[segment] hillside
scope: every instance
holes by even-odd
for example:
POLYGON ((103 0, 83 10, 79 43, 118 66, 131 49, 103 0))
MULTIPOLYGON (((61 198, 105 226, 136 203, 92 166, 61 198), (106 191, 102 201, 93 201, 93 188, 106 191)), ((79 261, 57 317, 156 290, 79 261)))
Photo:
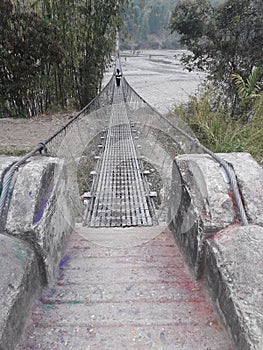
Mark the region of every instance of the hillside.
MULTIPOLYGON (((128 34, 128 38, 124 39, 123 49, 143 49, 147 48, 156 49, 170 49, 179 48, 178 36, 174 34, 171 35, 168 28, 170 15, 179 0, 134 0, 130 6, 124 28, 128 34)), ((211 3, 215 6, 225 1, 223 0, 211 0, 211 3)))

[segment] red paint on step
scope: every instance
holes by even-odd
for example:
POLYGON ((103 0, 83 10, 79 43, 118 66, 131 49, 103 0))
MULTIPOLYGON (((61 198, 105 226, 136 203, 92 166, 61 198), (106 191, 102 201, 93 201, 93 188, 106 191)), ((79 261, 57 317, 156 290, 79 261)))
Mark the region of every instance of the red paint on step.
POLYGON ((39 304, 26 331, 25 342, 16 350, 37 349, 47 350, 59 348, 62 350, 97 349, 109 348, 120 349, 126 348, 140 350, 173 348, 186 350, 231 349, 230 342, 214 311, 209 298, 205 292, 201 283, 194 280, 184 262, 178 248, 174 243, 173 235, 168 229, 159 236, 140 247, 119 250, 97 246, 86 240, 80 241, 80 235, 73 233, 67 249, 67 254, 71 257, 71 261, 63 269, 63 280, 58 280, 55 294, 47 293, 44 300, 47 305, 39 304), (84 303, 71 303, 70 300, 78 300, 84 303), (56 305, 53 309, 46 306, 52 303, 56 305), (85 255, 85 249, 89 250, 89 256, 85 255))
POLYGON ((200 289, 198 282, 194 281, 184 281, 186 282, 182 282, 182 284, 184 287, 188 292, 199 291, 200 289))

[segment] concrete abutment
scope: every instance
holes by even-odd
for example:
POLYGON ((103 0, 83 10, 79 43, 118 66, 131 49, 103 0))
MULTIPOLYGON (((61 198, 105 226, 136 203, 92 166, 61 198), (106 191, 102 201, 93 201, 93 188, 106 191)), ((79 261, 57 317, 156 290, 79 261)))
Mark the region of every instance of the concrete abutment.
MULTIPOLYGON (((171 194, 171 204, 169 210, 169 225, 179 246, 196 277, 204 280, 210 291, 223 321, 238 349, 243 350, 249 349, 258 350, 263 348, 263 304, 261 287, 263 280, 262 252, 263 244, 263 169, 249 154, 243 153, 221 154, 224 159, 232 164, 235 170, 245 208, 250 224, 244 228, 238 222, 238 217, 230 187, 223 169, 213 159, 206 155, 183 155, 176 157, 173 166, 171 194)), ((3 300, 3 311, 0 318, 0 349, 6 350, 13 349, 21 334, 31 304, 38 292, 44 285, 53 283, 67 238, 74 225, 74 215, 69 203, 69 189, 73 188, 67 167, 62 159, 39 157, 32 157, 18 172, 6 219, 6 229, 0 234, 1 246, 1 300, 3 300)), ((0 177, 6 168, 19 158, 0 156, 0 177)))
POLYGON ((207 155, 180 155, 174 160, 173 169, 171 195, 171 205, 169 215, 170 227, 181 250, 197 278, 202 278, 208 287, 223 321, 238 350, 259 350, 263 348, 263 299, 262 295, 263 271, 262 253, 263 249, 263 229, 262 225, 263 213, 263 168, 247 153, 232 153, 230 154, 219 154, 223 159, 232 164, 235 171, 243 202, 249 222, 249 226, 241 226, 232 193, 224 171, 217 162, 207 155))
MULTIPOLYGON (((5 219, 5 229, 0 236, 1 244, 0 248, 1 264, 1 299, 3 303, 0 321, 0 350, 13 350, 21 334, 32 303, 40 289, 47 285, 52 285, 57 275, 58 266, 64 251, 66 241, 74 226, 74 217, 69 198, 70 178, 67 174, 67 168, 61 159, 37 156, 32 158, 17 170, 15 177, 15 183, 5 219)), ((8 165, 9 166, 19 158, 0 156, 0 177, 8 165)))

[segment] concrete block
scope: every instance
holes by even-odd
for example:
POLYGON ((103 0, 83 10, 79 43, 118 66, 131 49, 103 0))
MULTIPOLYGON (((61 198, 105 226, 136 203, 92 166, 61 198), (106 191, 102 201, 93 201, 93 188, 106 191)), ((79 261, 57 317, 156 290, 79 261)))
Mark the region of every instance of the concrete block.
POLYGON ((192 154, 190 155, 181 155, 176 157, 173 166, 171 193, 170 201, 169 225, 175 235, 175 237, 194 272, 198 278, 202 272, 204 253, 204 242, 206 238, 221 229, 235 222, 235 212, 230 192, 229 184, 227 183, 222 170, 218 163, 209 156, 202 154, 192 154))
POLYGON ((262 258, 263 244, 263 228, 255 225, 249 226, 233 226, 220 231, 213 238, 206 241, 206 253, 204 277, 216 303, 218 309, 226 326, 236 345, 237 349, 242 350, 263 350, 263 296, 262 292, 263 278, 263 262, 262 258))
POLYGON ((0 234, 0 273, 1 277, 0 282, 0 298, 1 302, 0 323, 0 350, 13 350, 22 333, 24 325, 34 298, 40 287, 40 279, 37 260, 33 250, 24 242, 13 237, 0 234))
POLYGON ((245 209, 250 222, 258 225, 263 226, 263 169, 261 165, 254 160, 250 154, 246 153, 231 153, 227 154, 218 154, 225 160, 232 164, 236 174, 238 183, 241 191, 245 209))
POLYGON ((69 183, 71 179, 67 176, 67 169, 64 165, 64 161, 56 158, 51 158, 38 156, 33 158, 18 170, 18 174, 9 208, 6 224, 6 231, 12 235, 17 236, 33 245, 41 262, 47 283, 51 284, 56 275, 57 267, 62 255, 66 238, 71 231, 74 224, 73 212, 70 203, 69 183))

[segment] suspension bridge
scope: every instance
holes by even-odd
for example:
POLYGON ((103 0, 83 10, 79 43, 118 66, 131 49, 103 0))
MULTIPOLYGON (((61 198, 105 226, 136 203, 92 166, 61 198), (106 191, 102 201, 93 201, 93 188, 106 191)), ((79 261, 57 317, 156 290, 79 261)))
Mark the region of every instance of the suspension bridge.
POLYGON ((95 227, 102 226, 124 227, 129 226, 152 225, 153 221, 153 208, 147 200, 147 184, 143 177, 135 146, 132 135, 132 129, 128 117, 125 104, 121 103, 124 99, 122 90, 118 87, 113 96, 113 103, 110 115, 109 126, 104 149, 98 169, 98 178, 96 182, 94 180, 94 189, 91 190, 94 200, 87 209, 84 225, 88 224, 95 227))
MULTIPOLYGON (((208 233, 217 232, 238 221, 244 228, 248 226, 248 210, 244 208, 244 192, 242 199, 233 166, 223 158, 202 146, 187 127, 180 120, 163 116, 155 110, 133 90, 125 78, 117 49, 115 72, 117 68, 122 72, 121 85, 117 87, 114 73, 108 83, 93 101, 46 141, 38 144, 34 150, 19 160, 12 159, 2 173, 0 207, 2 232, 21 238, 21 229, 25 232, 23 239, 34 250, 41 268, 36 273, 41 282, 29 288, 42 290, 41 297, 31 310, 22 338, 18 342, 21 332, 19 326, 12 339, 6 330, 2 342, 4 350, 14 349, 15 341, 19 343, 15 350, 43 349, 170 349, 229 350, 243 344, 239 349, 247 349, 248 340, 239 328, 239 320, 225 319, 232 306, 222 299, 226 297, 220 287, 212 292, 225 321, 223 326, 212 301, 201 281, 195 280, 203 273, 208 275, 207 284, 213 289, 216 267, 212 263, 204 266, 204 260, 212 262, 213 249, 207 240, 208 233), (191 163, 200 164, 205 161, 205 167, 218 174, 218 163, 222 174, 216 178, 220 181, 222 203, 218 205, 218 199, 207 209, 208 196, 200 185, 201 199, 197 199, 196 189, 189 179, 198 178, 200 173, 191 163), (178 166, 174 166, 174 156, 179 153, 187 153, 191 159, 188 169, 184 157, 178 159, 178 166), (195 273, 195 277, 188 269, 175 241, 174 237, 195 273), (38 157, 29 161, 39 152, 50 157, 38 157), (216 216, 215 206, 219 207, 220 223, 216 216), (21 202, 24 193, 30 200, 21 202), (34 176, 41 178, 41 182, 33 180, 34 176), (19 186, 25 190, 22 195, 19 186), (200 217, 194 216, 200 210, 200 217), (186 173, 192 174, 187 180, 186 173), (73 225, 73 233, 68 237, 73 225)), ((26 249, 21 245, 18 252, 26 262, 26 249)), ((11 320, 8 327, 13 327, 16 322, 11 320)), ((228 288, 222 280, 222 290, 228 288)))

